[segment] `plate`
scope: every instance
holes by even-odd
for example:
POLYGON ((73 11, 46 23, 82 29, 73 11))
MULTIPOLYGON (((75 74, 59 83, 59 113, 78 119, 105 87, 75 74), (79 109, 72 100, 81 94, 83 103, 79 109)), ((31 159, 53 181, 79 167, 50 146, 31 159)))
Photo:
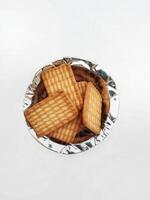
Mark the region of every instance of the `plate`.
MULTIPOLYGON (((87 60, 82 59, 78 58, 66 57, 53 62, 49 64, 59 64, 63 62, 68 63, 73 66, 79 66, 89 70, 97 76, 102 78, 106 83, 107 88, 109 93, 110 101, 110 109, 106 119, 104 123, 104 127, 103 128, 98 136, 94 136, 91 138, 81 143, 75 144, 70 144, 66 145, 58 143, 45 136, 43 137, 38 138, 36 135, 35 131, 30 126, 27 122, 25 119, 25 121, 29 131, 34 138, 42 145, 52 151, 63 154, 74 154, 78 153, 83 152, 90 149, 95 146, 101 142, 108 136, 111 131, 112 127, 116 120, 118 115, 119 101, 118 97, 118 93, 115 82, 114 81, 99 65, 87 60)), ((32 103, 32 101, 35 94, 35 92, 38 86, 41 81, 40 75, 42 71, 42 67, 35 75, 31 83, 28 87, 25 94, 23 105, 23 113, 32 103)))

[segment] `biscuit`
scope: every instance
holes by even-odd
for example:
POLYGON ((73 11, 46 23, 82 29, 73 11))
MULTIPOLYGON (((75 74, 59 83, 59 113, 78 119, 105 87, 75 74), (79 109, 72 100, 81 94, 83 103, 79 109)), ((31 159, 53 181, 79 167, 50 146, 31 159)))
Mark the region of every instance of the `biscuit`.
POLYGON ((44 84, 48 94, 52 94, 58 91, 63 91, 67 94, 70 99, 76 106, 79 110, 82 108, 83 104, 82 96, 81 95, 76 81, 71 67, 69 64, 62 64, 62 65, 51 67, 43 69, 43 71, 41 74, 44 84))
POLYGON ((76 79, 76 81, 83 81, 92 82, 95 86, 99 86, 97 88, 101 94, 103 100, 110 100, 109 93, 107 87, 106 81, 102 78, 98 76, 86 69, 82 67, 76 66, 72 66, 73 72, 76 79))
POLYGON ((87 87, 84 100, 83 111, 82 116, 83 124, 93 132, 96 134, 99 134, 101 125, 101 116, 102 100, 101 96, 99 92, 91 82, 90 81, 87 85, 87 87))
POLYGON ((57 139, 66 143, 72 143, 74 140, 75 136, 79 130, 81 122, 81 114, 79 114, 78 117, 77 117, 73 120, 70 122, 66 124, 62 127, 61 127, 48 135, 48 137, 51 137, 57 139))
MULTIPOLYGON (((80 90, 81 96, 82 94, 83 101, 84 103, 84 98, 86 90, 87 84, 87 82, 85 81, 80 81, 82 82, 78 82, 78 86, 80 90)), ((79 132, 84 130, 85 128, 82 122, 81 122, 79 130, 79 132)))
POLYGON ((81 94, 83 101, 84 99, 85 93, 87 85, 87 82, 86 81, 82 81, 77 83, 81 94))
MULTIPOLYGON (((81 117, 81 113, 77 118, 60 128, 52 133, 49 134, 48 137, 52 137, 56 139, 60 139, 58 140, 68 143, 72 143, 74 139, 76 134, 81 131, 85 128, 82 123, 81 117)), ((84 97, 86 89, 87 82, 86 81, 82 81, 77 83, 82 97, 84 100, 84 97)))
POLYGON ((78 111, 74 104, 73 104, 65 94, 64 92, 57 92, 56 94, 48 97, 29 108, 25 111, 25 116, 27 120, 35 131, 38 137, 43 136, 44 136, 48 134, 58 128, 59 128, 67 123, 77 117, 78 113, 78 111))

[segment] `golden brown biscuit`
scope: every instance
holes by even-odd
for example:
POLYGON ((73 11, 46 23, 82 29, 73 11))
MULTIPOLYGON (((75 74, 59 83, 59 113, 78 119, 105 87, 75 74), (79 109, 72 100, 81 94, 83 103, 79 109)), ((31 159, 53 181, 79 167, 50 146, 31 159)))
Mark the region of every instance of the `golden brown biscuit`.
POLYGON ((102 100, 101 96, 99 92, 91 82, 90 81, 87 85, 87 87, 84 100, 83 111, 82 115, 83 123, 83 124, 93 132, 96 134, 99 134, 101 125, 101 114, 102 100))
POLYGON ((36 104, 29 108, 25 111, 25 116, 27 120, 30 124, 37 134, 37 136, 43 136, 48 134, 58 128, 59 128, 75 118, 78 114, 77 108, 75 106, 69 99, 65 94, 64 92, 57 92, 55 95, 51 96, 48 97, 36 104))
POLYGON ((81 95, 83 100, 84 100, 85 93, 87 85, 87 82, 85 81, 80 81, 82 82, 77 82, 81 95))
POLYGON ((52 132, 47 136, 50 137, 57 139, 66 143, 72 143, 74 140, 75 136, 79 130, 81 122, 81 114, 79 114, 78 117, 77 117, 73 120, 70 122, 66 124, 62 127, 61 127, 53 132, 52 132))
MULTIPOLYGON (((48 137, 51 137, 67 143, 72 143, 74 140, 76 134, 85 128, 82 123, 82 119, 81 114, 79 114, 76 119, 75 119, 62 127, 54 131, 54 132, 49 134, 48 137)), ((87 83, 86 81, 82 81, 77 83, 82 97, 84 100, 84 97, 86 89, 87 83)))
POLYGON ((107 84, 105 80, 102 78, 93 73, 86 69, 82 67, 78 66, 72 66, 74 75, 75 75, 76 81, 84 81, 84 80, 88 82, 91 82, 96 86, 100 93, 102 98, 102 107, 101 124, 101 128, 105 127, 104 126, 104 123, 106 119, 110 109, 110 98, 109 93, 107 88, 107 84))
POLYGON ((97 85, 97 88, 101 94, 103 100, 108 100, 110 99, 109 94, 106 83, 106 81, 102 78, 93 73, 85 68, 77 66, 72 66, 73 72, 77 81, 83 81, 92 82, 96 87, 97 85))
POLYGON ((68 96, 72 102, 76 105, 78 109, 81 109, 83 104, 82 97, 80 93, 79 89, 70 65, 68 64, 63 64, 61 65, 56 67, 51 67, 44 69, 41 75, 42 78, 48 94, 52 94, 58 91, 64 91, 68 96))
MULTIPOLYGON (((85 81, 79 81, 81 82, 77 82, 78 86, 80 90, 80 92, 82 96, 83 101, 84 103, 84 98, 86 90, 87 84, 87 82, 85 81)), ((82 122, 82 119, 80 125, 78 132, 82 131, 86 128, 85 127, 82 122)))

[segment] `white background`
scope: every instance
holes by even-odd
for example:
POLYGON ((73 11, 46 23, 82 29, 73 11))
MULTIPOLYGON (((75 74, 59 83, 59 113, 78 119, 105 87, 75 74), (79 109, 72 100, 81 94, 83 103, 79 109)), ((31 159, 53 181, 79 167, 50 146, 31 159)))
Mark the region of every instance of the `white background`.
POLYGON ((150 87, 150 69, 150 0, 81 0, 28 0, 24 1, 10 0, 0 0, 0 200, 24 200, 28 199, 37 200, 60 200, 74 200, 78 199, 85 200, 133 200, 150 199, 150 87), (117 84, 120 95, 120 108, 119 117, 111 133, 107 139, 96 147, 87 152, 71 156, 65 156, 54 153, 41 146, 31 137, 26 128, 22 111, 22 104, 26 88, 32 79, 35 72, 41 67, 53 60, 64 56, 70 56, 88 59, 100 64, 104 70, 112 75, 117 84))

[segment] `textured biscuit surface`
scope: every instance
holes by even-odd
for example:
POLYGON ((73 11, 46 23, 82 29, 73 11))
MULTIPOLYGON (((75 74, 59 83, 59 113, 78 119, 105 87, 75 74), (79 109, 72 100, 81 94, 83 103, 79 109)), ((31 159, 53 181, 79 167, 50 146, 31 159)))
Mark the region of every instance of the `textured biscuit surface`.
MULTIPOLYGON (((67 124, 62 127, 61 127, 48 135, 48 137, 54 137, 52 138, 58 139, 64 142, 68 143, 72 143, 74 140, 75 136, 79 131, 83 130, 82 118, 81 114, 79 114, 76 119, 73 120, 67 124)), ((77 83, 83 100, 84 100, 85 91, 86 91, 87 82, 86 81, 82 81, 77 83)))
POLYGON ((43 136, 48 134, 58 128, 59 128, 67 123, 77 117, 78 113, 77 109, 73 103, 72 105, 72 103, 65 94, 64 92, 57 92, 55 95, 51 96, 48 97, 29 108, 25 111, 25 116, 27 120, 30 124, 37 134, 37 136, 43 136))
POLYGON ((99 134, 101 125, 101 114, 102 100, 101 96, 99 92, 91 82, 90 81, 87 85, 84 101, 82 117, 83 119, 83 124, 92 131, 96 134, 99 134))
POLYGON ((61 127, 48 135, 48 137, 52 137, 56 139, 58 139, 64 142, 68 143, 72 143, 74 140, 75 136, 79 130, 81 122, 81 114, 79 114, 75 119, 70 122, 66 124, 62 127, 61 127))
POLYGON ((46 89, 48 94, 52 94, 58 91, 64 91, 68 96, 72 102, 76 105, 78 109, 81 109, 83 105, 83 103, 82 98, 80 93, 79 88, 75 79, 71 66, 68 64, 63 64, 56 67, 51 67, 44 69, 41 75, 42 78, 46 89))
POLYGON ((77 82, 81 95, 83 100, 84 100, 85 93, 87 85, 87 82, 85 81, 80 81, 82 82, 77 82))
MULTIPOLYGON (((89 82, 83 81, 79 81, 81 82, 77 82, 79 89, 84 103, 84 98, 86 90, 87 84, 89 82)), ((80 125, 78 132, 82 131, 86 128, 85 127, 82 122, 82 119, 80 125)))

